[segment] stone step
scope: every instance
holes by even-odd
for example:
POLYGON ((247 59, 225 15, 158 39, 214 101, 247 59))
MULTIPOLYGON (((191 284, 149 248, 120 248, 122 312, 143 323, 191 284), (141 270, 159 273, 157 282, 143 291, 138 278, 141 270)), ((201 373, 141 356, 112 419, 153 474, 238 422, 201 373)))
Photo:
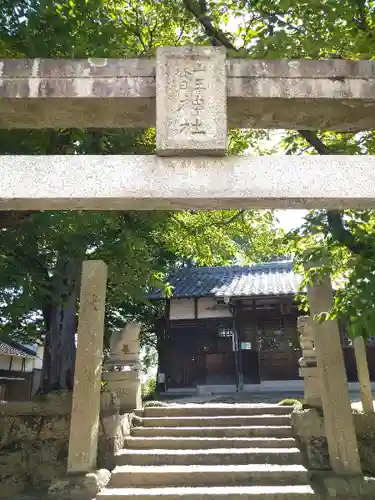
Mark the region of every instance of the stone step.
POLYGON ((302 454, 298 448, 223 448, 219 449, 186 449, 174 450, 166 449, 136 450, 124 449, 118 452, 116 459, 117 465, 193 465, 217 465, 228 464, 233 465, 262 463, 263 464, 302 464, 302 454))
POLYGON ((135 410, 135 413, 139 416, 150 417, 173 417, 206 416, 247 416, 263 414, 286 415, 290 415, 293 410, 293 406, 288 406, 264 404, 222 404, 198 405, 174 405, 163 407, 147 407, 142 410, 135 410))
POLYGON ((187 466, 116 466, 112 473, 108 488, 133 487, 161 487, 216 486, 231 486, 238 485, 242 486, 267 485, 299 485, 307 484, 309 479, 308 472, 303 465, 246 464, 248 465, 237 465, 203 466, 199 465, 187 466))
POLYGON ((292 437, 281 438, 269 437, 244 438, 236 437, 232 438, 208 437, 170 437, 128 437, 125 442, 125 446, 130 449, 160 449, 179 450, 192 449, 229 448, 291 448, 296 447, 296 440, 292 437))
POLYGON ((157 436, 164 437, 168 436, 171 437, 243 437, 293 437, 292 426, 243 426, 241 427, 136 427, 132 429, 132 435, 136 437, 153 437, 157 436))
POLYGON ((170 417, 150 417, 142 418, 142 426, 147 427, 217 427, 222 427, 227 426, 231 427, 244 426, 277 426, 290 425, 291 420, 289 415, 259 414, 261 415, 239 416, 235 415, 227 416, 208 416, 170 417))
POLYGON ((213 487, 171 488, 132 488, 106 489, 97 495, 97 500, 179 500, 183 499, 190 500, 215 500, 219 499, 228 500, 245 500, 249 499, 260 500, 311 500, 316 497, 314 492, 309 485, 283 486, 276 486, 213 487))

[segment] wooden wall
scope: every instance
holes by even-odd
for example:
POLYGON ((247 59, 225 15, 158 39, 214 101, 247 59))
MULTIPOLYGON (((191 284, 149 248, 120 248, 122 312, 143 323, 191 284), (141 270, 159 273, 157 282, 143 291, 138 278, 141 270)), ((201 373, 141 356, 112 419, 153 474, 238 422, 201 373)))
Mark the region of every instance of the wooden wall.
MULTIPOLYGON (((301 356, 297 327, 298 309, 292 305, 292 299, 286 306, 284 297, 284 306, 280 307, 280 301, 270 300, 266 307, 254 308, 254 303, 249 301, 236 309, 235 319, 227 314, 226 310, 219 308, 221 317, 209 317, 216 312, 212 300, 202 302, 199 308, 195 301, 182 302, 174 308, 174 313, 197 316, 198 310, 201 317, 179 320, 167 320, 163 329, 163 351, 160 370, 167 374, 170 387, 192 387, 205 384, 235 384, 237 380, 236 373, 236 364, 240 365, 245 385, 274 380, 300 380, 298 372, 298 361, 301 356), (234 324, 239 336, 239 343, 251 343, 251 350, 242 350, 237 361, 233 349, 233 338, 218 337, 218 329, 233 330, 234 324)), ((349 382, 357 382, 357 375, 354 354, 352 347, 344 347, 345 364, 349 382)), ((375 382, 375 347, 368 346, 368 356, 371 380, 375 382)))

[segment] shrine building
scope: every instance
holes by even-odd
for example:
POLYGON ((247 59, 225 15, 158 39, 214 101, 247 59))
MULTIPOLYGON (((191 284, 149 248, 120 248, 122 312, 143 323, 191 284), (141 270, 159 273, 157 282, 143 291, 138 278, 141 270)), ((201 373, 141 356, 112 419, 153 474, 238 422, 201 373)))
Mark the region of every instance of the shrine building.
MULTIPOLYGON (((302 278, 294 273, 292 261, 277 261, 253 266, 183 268, 170 275, 167 282, 172 285, 172 297, 165 299, 162 290, 157 290, 150 295, 150 300, 165 300, 165 316, 158 329, 158 349, 159 361, 158 372, 165 374, 167 390, 172 393, 189 393, 230 392, 240 390, 303 390, 303 380, 299 375, 298 361, 301 356, 297 326, 297 317, 307 313, 300 311, 296 299, 302 278)), ((357 382, 354 353, 348 342, 345 328, 340 327, 347 373, 349 382, 357 382)), ((371 377, 375 381, 375 349, 368 345, 368 353, 371 377)))

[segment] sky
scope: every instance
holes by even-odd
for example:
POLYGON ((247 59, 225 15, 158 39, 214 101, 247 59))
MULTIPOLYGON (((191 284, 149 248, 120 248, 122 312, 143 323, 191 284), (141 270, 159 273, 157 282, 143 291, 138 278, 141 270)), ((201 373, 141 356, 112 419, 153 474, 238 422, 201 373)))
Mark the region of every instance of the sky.
POLYGON ((279 224, 285 231, 289 231, 293 229, 302 225, 304 216, 309 212, 301 209, 299 210, 294 210, 290 209, 288 210, 276 210, 276 216, 279 220, 279 224))

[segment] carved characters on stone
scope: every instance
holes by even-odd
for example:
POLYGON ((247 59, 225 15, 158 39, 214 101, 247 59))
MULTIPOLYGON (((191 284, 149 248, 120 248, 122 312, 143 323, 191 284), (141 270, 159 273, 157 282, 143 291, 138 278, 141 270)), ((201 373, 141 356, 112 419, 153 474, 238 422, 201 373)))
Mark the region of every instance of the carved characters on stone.
POLYGON ((180 155, 185 156, 202 154, 207 155, 222 156, 226 154, 227 144, 226 87, 226 56, 224 48, 200 46, 198 47, 180 47, 176 50, 172 47, 159 47, 157 53, 157 66, 156 70, 157 100, 156 107, 157 155, 168 156, 180 155))
POLYGON ((176 72, 178 83, 179 103, 177 108, 177 112, 182 111, 181 115, 179 133, 187 132, 193 134, 206 134, 206 130, 204 120, 204 113, 206 102, 204 93, 207 89, 205 78, 206 67, 202 62, 198 61, 190 67, 186 66, 177 67, 176 72))

